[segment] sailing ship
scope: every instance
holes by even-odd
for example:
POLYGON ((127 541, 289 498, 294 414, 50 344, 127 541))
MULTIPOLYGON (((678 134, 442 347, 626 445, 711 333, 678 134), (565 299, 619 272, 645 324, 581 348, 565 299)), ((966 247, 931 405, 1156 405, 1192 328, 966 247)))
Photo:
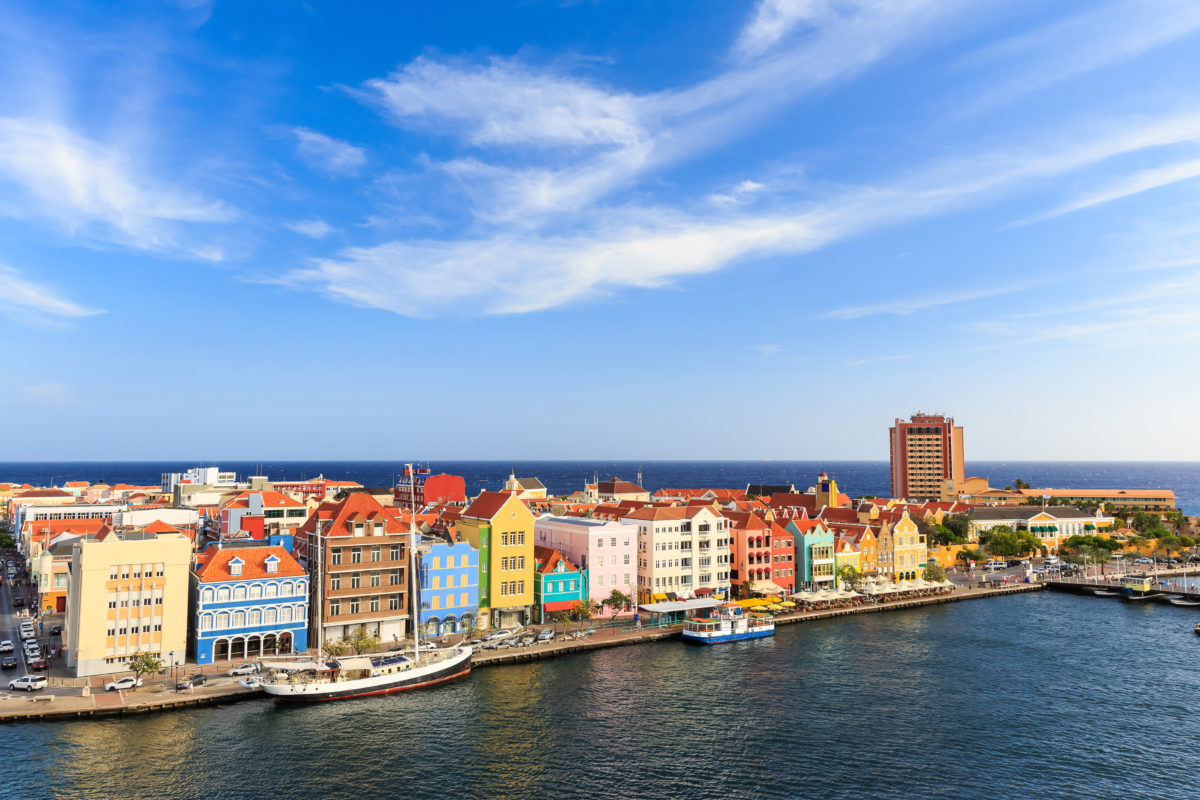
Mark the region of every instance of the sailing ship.
MULTIPOLYGON (((375 654, 333 657, 328 660, 269 662, 263 664, 262 690, 280 701, 314 702, 380 695, 427 687, 469 675, 473 648, 463 645, 445 648, 422 649, 420 641, 419 586, 415 559, 419 534, 415 525, 415 503, 410 506, 409 543, 413 631, 414 641, 412 650, 396 650, 375 654)), ((316 583, 320 605, 323 582, 320 571, 324 556, 323 535, 318 526, 317 534, 319 553, 316 562, 318 570, 316 583)), ((322 626, 318 625, 317 653, 322 653, 322 626)), ((412 465, 406 465, 405 475, 413 476, 412 465)), ((415 486, 411 480, 409 485, 415 502, 415 486)))
POLYGON ((744 609, 738 606, 727 605, 713 610, 712 614, 708 617, 689 618, 685 620, 682 633, 683 638, 687 641, 704 644, 713 644, 772 636, 775 631, 774 620, 769 615, 746 613, 744 609))

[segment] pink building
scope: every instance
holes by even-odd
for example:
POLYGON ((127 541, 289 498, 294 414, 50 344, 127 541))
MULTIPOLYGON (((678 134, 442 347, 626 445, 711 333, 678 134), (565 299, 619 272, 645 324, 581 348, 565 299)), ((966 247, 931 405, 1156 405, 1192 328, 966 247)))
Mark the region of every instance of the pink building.
MULTIPOLYGON (((610 596, 615 588, 636 601, 637 560, 636 555, 637 527, 626 523, 583 518, 545 516, 535 519, 535 546, 555 548, 569 561, 578 566, 587 576, 588 597, 598 604, 610 596)), ((601 613, 606 616, 614 615, 612 610, 602 606, 601 613)))

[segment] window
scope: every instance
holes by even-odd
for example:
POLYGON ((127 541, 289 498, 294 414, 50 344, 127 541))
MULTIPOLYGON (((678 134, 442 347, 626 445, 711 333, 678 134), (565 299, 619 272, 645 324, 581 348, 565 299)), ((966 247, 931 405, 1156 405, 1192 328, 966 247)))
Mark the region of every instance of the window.
POLYGON ((525 556, 521 556, 517 558, 518 566, 517 564, 517 569, 521 570, 525 570, 525 556))
POLYGON ((114 566, 115 567, 111 567, 109 580, 113 580, 114 581, 118 579, 118 568, 114 566))
POLYGON ((362 548, 354 547, 351 551, 351 563, 357 564, 362 562, 362 548))
POLYGON ((233 622, 234 626, 239 628, 245 626, 245 612, 240 611, 233 613, 233 622))
POLYGON ((509 533, 502 533, 501 542, 501 546, 507 546, 509 543, 509 533))
POLYGON ((360 600, 356 598, 350 600, 350 614, 356 614, 360 613, 360 600))
POLYGON ((127 566, 122 567, 121 576, 122 579, 129 579, 130 573, 130 568, 127 566))
POLYGON ((247 591, 246 587, 242 586, 237 586, 234 590, 233 596, 235 600, 245 600, 247 595, 247 591))
POLYGON ((396 561, 401 559, 401 547, 398 545, 392 545, 390 548, 390 560, 396 561))
MULTIPOLYGON (((334 599, 329 601, 329 611, 331 616, 335 616, 340 615, 340 600, 334 599)), ((284 608, 280 610, 280 622, 290 622, 290 609, 284 608)))
POLYGON ((602 537, 597 537, 597 547, 603 547, 604 545, 604 541, 602 537))
POLYGON ((398 585, 402 582, 401 569, 392 569, 389 574, 389 585, 398 585))
POLYGON ((342 548, 333 548, 330 552, 330 563, 334 565, 340 565, 342 562, 342 548))
POLYGON ((342 588, 341 583, 341 575, 333 575, 330 579, 330 586, 331 590, 339 590, 342 588))
POLYGON ((500 592, 501 596, 507 596, 508 592, 508 583, 503 581, 500 585, 500 592))
POLYGON ((361 588, 361 573, 356 573, 351 574, 350 588, 354 589, 361 588))
POLYGON ((524 589, 524 581, 518 581, 516 585, 517 587, 516 594, 523 594, 525 590, 524 589))
POLYGON ((370 586, 375 587, 380 586, 381 582, 381 574, 378 570, 370 573, 370 586))
POLYGON ((279 560, 277 557, 271 556, 266 561, 266 572, 270 574, 278 573, 279 560))
POLYGON ((353 536, 358 537, 364 536, 364 523, 355 523, 353 531, 353 536))
POLYGON ((382 556, 381 554, 382 550, 381 546, 373 546, 371 549, 371 562, 377 562, 381 560, 382 556))
MULTIPOLYGON (((112 637, 116 635, 116 627, 111 627, 107 629, 107 636, 112 637)), ((209 621, 208 619, 205 619, 203 629, 207 630, 209 621)))
MULTIPOLYGON (((229 570, 231 576, 240 576, 242 573, 242 567, 244 563, 240 558, 235 558, 229 562, 229 570)), ((240 597, 235 597, 235 599, 244 599, 244 594, 240 597)))
POLYGON ((631 562, 631 557, 628 553, 624 555, 624 559, 623 561, 624 565, 629 565, 631 562))
POLYGON ((248 624, 251 626, 256 626, 261 624, 261 611, 256 609, 249 612, 248 619, 248 624))
POLYGON ((270 583, 265 586, 264 596, 270 598, 276 597, 278 592, 279 587, 274 583, 270 583))
POLYGON ((372 612, 378 612, 380 609, 380 599, 378 596, 370 597, 369 604, 369 610, 372 612))
POLYGON ((264 615, 264 622, 268 624, 275 624, 277 617, 277 610, 274 608, 270 608, 265 610, 264 615))
POLYGON ((520 532, 515 535, 517 539, 516 544, 521 545, 525 544, 525 532, 520 532))
POLYGON ((389 610, 398 610, 400 607, 400 595, 396 594, 391 594, 393 595, 389 595, 389 610))
POLYGON ((615 547, 617 546, 617 539, 613 536, 610 541, 610 546, 615 547))
POLYGON ((108 603, 108 608, 113 609, 117 608, 117 601, 115 600, 110 600, 108 603))

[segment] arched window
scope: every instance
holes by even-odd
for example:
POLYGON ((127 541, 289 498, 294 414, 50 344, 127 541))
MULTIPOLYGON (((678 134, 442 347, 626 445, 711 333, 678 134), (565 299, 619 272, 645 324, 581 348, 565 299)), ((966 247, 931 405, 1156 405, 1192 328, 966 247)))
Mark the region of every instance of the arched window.
POLYGON ((240 628, 245 627, 245 612, 241 611, 236 611, 233 615, 233 624, 235 628, 240 628))
POLYGON ((273 624, 277 621, 277 608, 267 608, 264 613, 264 622, 267 624, 273 624))
POLYGON ((207 631, 212 629, 213 615, 209 614, 203 614, 201 617, 201 631, 207 631))
POLYGON ((291 622, 291 611, 290 607, 284 607, 280 609, 279 618, 280 623, 286 623, 291 622))
POLYGON ((249 611, 248 620, 249 626, 254 627, 261 624, 261 612, 257 609, 249 611))
POLYGON ((225 602, 229 601, 230 597, 230 589, 227 587, 223 587, 218 590, 217 597, 217 602, 225 602))
POLYGON ((265 597, 270 598, 276 597, 278 592, 278 588, 277 584, 273 583, 268 583, 265 588, 265 597))
POLYGON ((205 588, 202 594, 202 602, 206 603, 210 603, 214 601, 215 594, 213 588, 205 588))
POLYGON ((293 621, 299 623, 304 622, 306 618, 305 607, 302 605, 297 605, 293 607, 293 621))
POLYGON ((239 586, 234 589, 234 600, 242 600, 246 599, 246 591, 247 591, 245 586, 239 586))
POLYGON ((230 616, 228 612, 221 612, 217 617, 216 627, 219 629, 225 629, 229 628, 230 620, 230 616))
POLYGON ((259 584, 253 584, 250 588, 249 595, 250 599, 260 599, 262 596, 262 586, 259 584))

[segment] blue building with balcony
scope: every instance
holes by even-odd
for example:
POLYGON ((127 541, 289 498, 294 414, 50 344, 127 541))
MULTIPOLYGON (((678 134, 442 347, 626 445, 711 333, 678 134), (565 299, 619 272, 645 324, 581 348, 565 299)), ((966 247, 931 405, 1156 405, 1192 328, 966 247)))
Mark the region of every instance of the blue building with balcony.
POLYGON ((435 537, 425 537, 418 548, 418 559, 420 610, 419 620, 423 634, 427 636, 438 636, 469 631, 479 616, 479 552, 467 542, 450 543, 435 537))
POLYGON ((309 575, 278 537, 258 542, 215 543, 208 546, 198 554, 191 585, 192 617, 189 629, 189 644, 198 665, 301 652, 308 648, 309 575))

